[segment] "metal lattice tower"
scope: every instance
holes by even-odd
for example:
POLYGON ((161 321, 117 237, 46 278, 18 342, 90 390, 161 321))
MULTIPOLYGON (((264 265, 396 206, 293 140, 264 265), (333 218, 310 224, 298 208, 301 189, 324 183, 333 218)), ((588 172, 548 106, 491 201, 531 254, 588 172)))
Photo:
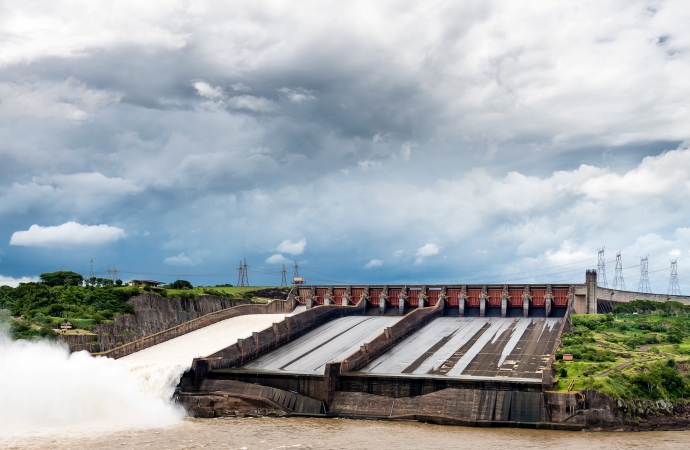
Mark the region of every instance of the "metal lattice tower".
POLYGON ((286 267, 284 263, 282 266, 282 273, 281 271, 282 277, 281 282, 281 286, 287 286, 287 284, 286 267))
POLYGON ((248 271, 247 266, 248 268, 247 262, 245 257, 244 259, 243 270, 244 282, 243 286, 249 286, 248 275, 248 271))
POLYGON ((597 277, 598 283, 597 283, 599 287, 608 288, 607 282, 605 264, 605 258, 604 251, 605 247, 598 250, 598 260, 597 277))
POLYGON ((619 251, 616 256, 616 265, 613 285, 613 289, 622 290, 626 290, 625 283, 622 271, 622 263, 621 252, 619 251))
POLYGON ((299 277, 299 267, 298 262, 299 261, 295 260, 294 271, 294 276, 295 278, 299 277))
POLYGON ((649 280, 648 271, 648 255, 641 259, 641 273, 640 280, 638 288, 638 292, 643 293, 651 293, 651 288, 649 280))
POLYGON ((118 272, 116 266, 114 266, 113 273, 113 282, 116 282, 118 279, 118 272))
POLYGON ((681 295, 681 293, 678 279, 677 266, 677 259, 671 261, 671 272, 668 291, 667 294, 670 295, 681 295))
POLYGON ((238 271, 238 277, 237 286, 240 287, 244 287, 244 268, 242 264, 242 263, 241 259, 239 265, 237 269, 238 271))
POLYGON ((112 271, 108 265, 107 274, 108 272, 108 279, 112 279, 112 271))
POLYGON ((90 279, 95 277, 93 270, 93 260, 91 257, 90 262, 89 280, 90 279))

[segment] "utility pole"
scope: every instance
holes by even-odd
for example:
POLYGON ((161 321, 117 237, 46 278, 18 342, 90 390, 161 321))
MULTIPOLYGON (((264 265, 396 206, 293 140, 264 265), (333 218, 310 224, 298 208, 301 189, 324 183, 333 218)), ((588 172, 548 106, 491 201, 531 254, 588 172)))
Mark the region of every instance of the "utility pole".
POLYGON ((638 288, 638 292, 643 293, 651 293, 651 288, 648 275, 648 255, 641 259, 641 273, 640 280, 638 288))
POLYGON ((678 279, 677 268, 677 259, 671 261, 671 272, 668 291, 667 294, 670 295, 681 295, 681 293, 678 279))
POLYGON ((622 271, 622 261, 621 252, 619 251, 616 256, 616 265, 614 278, 613 289, 620 290, 626 290, 625 283, 622 271))
POLYGON ((246 258, 244 258, 243 273, 244 278, 244 282, 243 286, 250 286, 248 279, 248 274, 247 263, 246 258))
POLYGON ((282 266, 282 273, 281 271, 282 277, 281 282, 281 286, 287 286, 286 271, 286 267, 284 263, 282 266))
POLYGON ((604 253, 605 247, 600 248, 602 249, 598 249, 598 260, 597 279, 599 287, 608 288, 606 275, 605 262, 605 257, 604 253))

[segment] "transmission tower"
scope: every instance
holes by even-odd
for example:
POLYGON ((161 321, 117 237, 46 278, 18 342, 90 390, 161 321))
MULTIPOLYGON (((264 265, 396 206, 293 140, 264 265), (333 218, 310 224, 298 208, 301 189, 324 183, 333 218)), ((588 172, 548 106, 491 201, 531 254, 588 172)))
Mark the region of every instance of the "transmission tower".
POLYGON ((116 266, 114 266, 113 273, 113 282, 116 282, 118 278, 118 272, 116 266))
POLYGON ((237 286, 240 287, 244 287, 244 268, 241 259, 239 265, 237 269, 238 271, 238 277, 237 286))
POLYGON ((246 258, 244 258, 243 271, 244 281, 243 286, 249 286, 248 275, 247 263, 246 258))
POLYGON ((669 286, 668 291, 668 295, 681 295, 681 293, 678 279, 677 268, 677 259, 671 261, 671 272, 669 286))
POLYGON ((94 278, 93 265, 93 260, 91 257, 90 262, 90 264, 89 279, 94 278))
POLYGON ((622 290, 626 290, 625 283, 622 271, 622 263, 621 252, 619 251, 616 256, 616 265, 613 285, 613 289, 622 290))
POLYGON ((112 279, 112 271, 108 265, 107 274, 108 272, 108 279, 112 279))
POLYGON ((294 269, 294 276, 295 278, 299 277, 299 265, 297 260, 295 260, 294 269))
POLYGON ((286 267, 284 263, 282 266, 282 272, 281 286, 287 286, 286 269, 286 267))
POLYGON ((598 261, 597 278, 599 287, 608 288, 607 282, 605 264, 605 258, 604 251, 605 247, 598 250, 598 261))
POLYGON ((638 292, 643 293, 651 293, 651 288, 649 280, 648 271, 648 255, 641 259, 641 273, 640 280, 638 288, 638 292))

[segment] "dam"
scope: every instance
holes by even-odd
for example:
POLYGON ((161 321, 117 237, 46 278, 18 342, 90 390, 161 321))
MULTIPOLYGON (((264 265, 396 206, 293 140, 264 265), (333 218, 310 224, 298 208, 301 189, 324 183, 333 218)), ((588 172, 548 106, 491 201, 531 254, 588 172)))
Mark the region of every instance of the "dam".
POLYGON ((285 300, 276 300, 264 305, 239 305, 222 309, 105 352, 106 356, 132 361, 161 360, 189 367, 180 380, 174 397, 193 417, 286 416, 335 417, 418 421, 448 424, 582 430, 593 422, 598 406, 597 393, 555 392, 555 380, 551 371, 562 333, 570 330, 570 314, 578 313, 596 314, 603 303, 611 307, 611 294, 596 287, 596 271, 587 271, 584 284, 548 285, 294 286, 285 300))

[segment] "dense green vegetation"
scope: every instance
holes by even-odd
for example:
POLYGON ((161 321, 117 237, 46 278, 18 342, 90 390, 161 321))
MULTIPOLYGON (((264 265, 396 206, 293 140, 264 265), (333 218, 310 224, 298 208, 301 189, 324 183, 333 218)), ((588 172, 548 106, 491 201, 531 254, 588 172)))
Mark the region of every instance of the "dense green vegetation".
MULTIPOLYGON (((53 329, 59 328, 60 324, 69 321, 77 332, 91 329, 94 325, 109 322, 121 314, 134 313, 134 307, 126 301, 143 291, 136 287, 122 286, 122 281, 94 277, 85 279, 78 273, 67 271, 40 274, 40 282, 20 284, 17 288, 6 286, 0 286, 0 322, 10 322, 12 336, 16 339, 28 339, 55 336, 53 329)), ((229 285, 221 285, 213 287, 194 286, 186 280, 177 280, 156 293, 163 296, 189 299, 202 295, 212 295, 228 298, 241 298, 256 301, 266 301, 251 292, 263 288, 251 287, 236 288, 229 285)))
POLYGON ((88 283, 84 287, 81 275, 63 271, 41 275, 41 283, 24 283, 15 288, 4 286, 0 287, 0 309, 7 310, 14 319, 11 324, 13 337, 18 338, 50 337, 59 324, 68 321, 72 323, 75 328, 88 329, 93 325, 109 321, 120 314, 133 313, 135 309, 126 301, 131 297, 140 293, 139 288, 121 288, 113 286, 113 282, 104 284, 88 283))
POLYGON ((564 333, 554 367, 559 389, 568 389, 572 382, 574 389, 594 388, 623 400, 644 399, 662 399, 673 400, 690 398, 690 307, 677 302, 662 303, 639 300, 615 307, 613 314, 601 315, 574 315, 572 319, 572 333, 564 333), (573 354, 573 361, 562 361, 562 354, 573 354))

